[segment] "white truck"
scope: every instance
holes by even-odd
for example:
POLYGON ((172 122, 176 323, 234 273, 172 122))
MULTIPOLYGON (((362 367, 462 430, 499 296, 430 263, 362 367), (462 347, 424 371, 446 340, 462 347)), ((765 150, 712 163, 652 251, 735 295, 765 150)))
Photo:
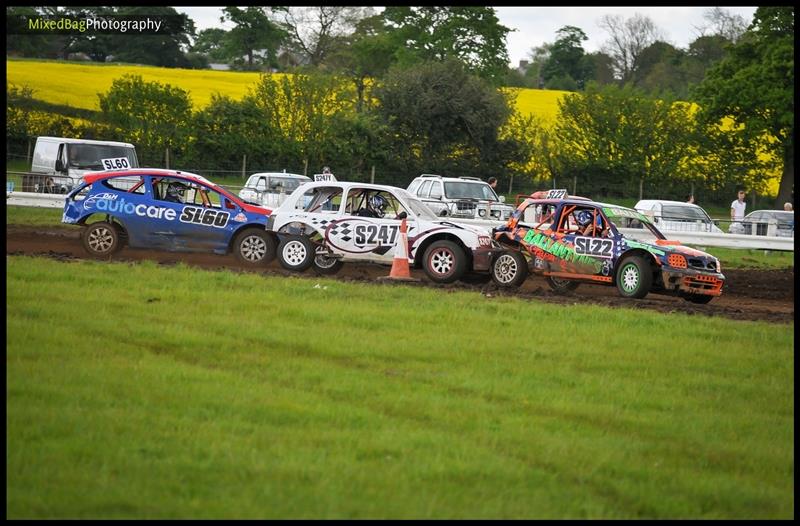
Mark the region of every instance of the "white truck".
POLYGON ((81 182, 82 176, 88 172, 139 167, 135 147, 129 143, 43 136, 37 138, 33 156, 30 175, 23 175, 22 190, 26 192, 67 193, 81 182))

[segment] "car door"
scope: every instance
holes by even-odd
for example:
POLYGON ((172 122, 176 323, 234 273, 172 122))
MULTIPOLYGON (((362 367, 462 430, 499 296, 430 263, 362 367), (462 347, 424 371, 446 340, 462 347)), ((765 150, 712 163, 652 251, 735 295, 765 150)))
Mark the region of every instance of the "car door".
POLYGON ((615 254, 618 252, 619 237, 599 207, 591 205, 563 204, 555 229, 550 230, 549 241, 545 242, 540 241, 536 244, 544 253, 548 254, 550 273, 555 276, 576 277, 598 281, 610 282, 615 254), (577 216, 582 212, 590 213, 592 224, 598 225, 594 232, 582 233, 577 216), (609 234, 603 236, 604 231, 609 234))
MULTIPOLYGON (((396 195, 387 190, 379 190, 371 188, 351 187, 347 193, 344 211, 340 218, 327 224, 325 230, 325 242, 337 253, 343 255, 348 259, 361 260, 390 264, 394 256, 394 248, 399 238, 401 221, 399 217, 404 211, 408 217, 408 211, 396 195), (376 195, 386 200, 388 204, 383 217, 362 216, 359 211, 365 209, 369 199, 376 195)), ((409 216, 408 226, 409 231, 415 227, 415 221, 409 216)))
POLYGON ((169 177, 151 177, 151 189, 154 205, 169 211, 159 215, 166 220, 153 220, 148 223, 148 234, 152 246, 168 250, 183 251, 207 251, 220 250, 225 247, 230 234, 232 210, 223 208, 226 200, 218 193, 199 182, 169 177), (182 185, 181 200, 173 201, 169 194, 169 185, 182 185))

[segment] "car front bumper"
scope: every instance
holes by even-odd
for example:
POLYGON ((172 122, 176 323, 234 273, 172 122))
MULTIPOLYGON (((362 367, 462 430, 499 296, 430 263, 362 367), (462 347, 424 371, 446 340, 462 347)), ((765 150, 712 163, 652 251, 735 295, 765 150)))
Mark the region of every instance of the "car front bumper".
POLYGON ((671 269, 662 269, 662 277, 665 290, 694 294, 717 296, 721 295, 722 290, 725 280, 725 276, 721 273, 715 273, 705 272, 689 269, 682 270, 670 268, 671 269))
POLYGON ((495 256, 504 250, 501 248, 490 246, 482 247, 472 250, 473 271, 488 271, 495 256))

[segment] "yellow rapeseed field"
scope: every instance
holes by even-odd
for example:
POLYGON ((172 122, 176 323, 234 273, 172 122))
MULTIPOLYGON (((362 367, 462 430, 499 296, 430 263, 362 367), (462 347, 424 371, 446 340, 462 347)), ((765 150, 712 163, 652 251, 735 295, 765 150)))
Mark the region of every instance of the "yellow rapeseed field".
MULTIPOLYGON (((73 63, 57 61, 29 60, 7 60, 7 81, 18 86, 28 86, 34 90, 34 98, 50 103, 91 110, 99 110, 99 100, 96 94, 106 92, 111 86, 113 80, 125 74, 140 74, 145 81, 155 81, 179 87, 189 92, 195 109, 202 108, 210 102, 212 93, 219 93, 240 100, 258 80, 259 73, 183 69, 128 65, 73 63)), ((568 92, 544 90, 520 89, 517 95, 517 105, 522 113, 532 113, 546 120, 553 120, 557 112, 557 101, 568 92)))

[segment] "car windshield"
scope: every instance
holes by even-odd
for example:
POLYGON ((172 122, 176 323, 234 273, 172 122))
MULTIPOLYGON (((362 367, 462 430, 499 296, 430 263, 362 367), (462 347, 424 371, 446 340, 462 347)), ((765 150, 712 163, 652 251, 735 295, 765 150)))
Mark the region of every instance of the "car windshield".
POLYGON ((269 180, 270 189, 276 191, 282 191, 286 193, 290 193, 297 189, 301 184, 312 181, 306 177, 299 178, 301 177, 280 177, 272 176, 269 180))
POLYGON ((774 220, 781 224, 787 224, 792 222, 794 218, 794 213, 791 211, 780 211, 758 212, 758 211, 750 214, 750 218, 752 221, 757 214, 762 214, 760 221, 767 221, 774 220))
POLYGON ((711 221, 707 214, 701 208, 692 206, 664 205, 662 209, 662 217, 664 220, 687 221, 698 221, 709 222, 711 221))
POLYGON ((102 159, 126 158, 131 168, 138 168, 135 152, 132 148, 121 146, 105 145, 83 144, 68 144, 68 163, 70 167, 78 169, 97 170, 103 170, 102 159))
POLYGON ((480 182, 452 181, 454 182, 444 182, 445 194, 448 199, 472 199, 498 201, 499 199, 493 190, 487 183, 480 182))
POLYGON ((664 235, 652 224, 647 216, 635 210, 619 207, 612 207, 604 206, 603 210, 607 218, 622 235, 628 239, 643 242, 653 242, 657 239, 666 239, 664 235))

